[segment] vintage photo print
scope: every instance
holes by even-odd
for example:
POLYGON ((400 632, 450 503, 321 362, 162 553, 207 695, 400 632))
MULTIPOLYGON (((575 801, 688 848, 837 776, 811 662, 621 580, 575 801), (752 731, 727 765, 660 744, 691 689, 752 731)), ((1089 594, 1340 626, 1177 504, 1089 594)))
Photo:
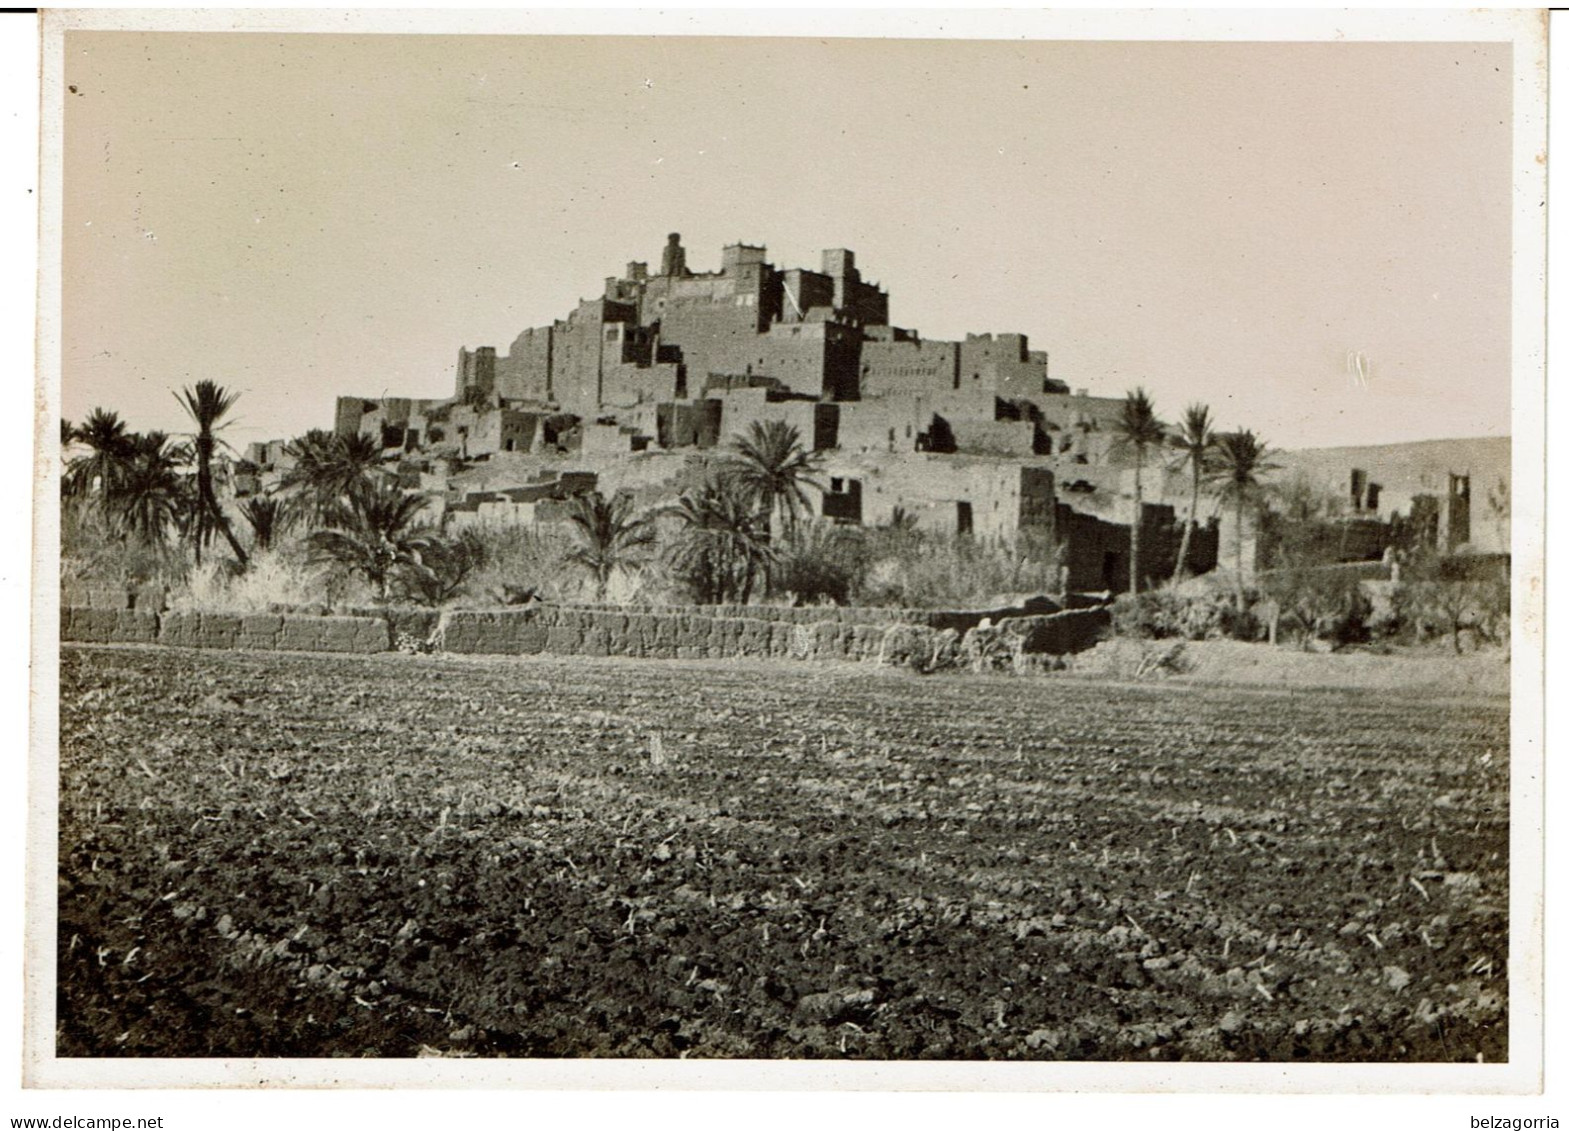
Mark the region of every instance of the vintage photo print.
POLYGON ((653 14, 55 10, 43 16, 43 149, 26 1078, 31 1087, 410 1087, 1526 1093, 1541 1086, 1545 25, 1531 12, 653 14))

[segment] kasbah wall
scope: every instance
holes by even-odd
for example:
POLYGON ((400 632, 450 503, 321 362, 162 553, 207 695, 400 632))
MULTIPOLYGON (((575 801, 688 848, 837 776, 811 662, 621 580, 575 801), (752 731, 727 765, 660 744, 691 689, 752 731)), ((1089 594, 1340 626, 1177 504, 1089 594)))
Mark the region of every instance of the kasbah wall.
POLYGON ((74 643, 159 645, 182 648, 375 654, 398 650, 411 641, 420 649, 459 654, 609 656, 678 659, 755 659, 856 662, 919 667, 996 665, 991 642, 1001 637, 1015 667, 1026 666, 1029 657, 1066 655, 1093 647, 1110 625, 1106 608, 1035 610, 1030 605, 996 610, 944 612, 726 607, 623 609, 552 606, 490 611, 380 608, 341 616, 282 612, 243 615, 65 604, 61 608, 61 640, 74 643))
MULTIPOLYGON (((670 234, 656 265, 636 260, 560 321, 520 331, 503 355, 492 346, 459 349, 452 397, 440 400, 341 397, 336 410, 335 431, 371 435, 420 470, 423 489, 439 465, 467 465, 439 491, 449 513, 470 513, 465 492, 481 468, 485 489, 539 482, 542 472, 608 473, 619 461, 668 459, 726 444, 754 424, 777 419, 795 427, 805 444, 824 455, 826 488, 819 511, 835 521, 878 525, 900 513, 917 517, 921 528, 1002 541, 1037 532, 1064 543, 1068 586, 1085 591, 1126 587, 1133 505, 1129 455, 1114 440, 1123 398, 1094 396, 1051 376, 1049 356, 1020 333, 971 333, 960 341, 928 340, 890 323, 888 293, 863 277, 850 249, 826 249, 816 270, 774 267, 762 246, 737 243, 723 248, 717 271, 692 271, 678 234, 670 234), (498 483, 496 470, 515 467, 516 484, 498 483)), ((1182 473, 1151 466, 1144 470, 1141 561, 1154 581, 1170 570, 1186 512, 1187 482, 1182 473)), ((1200 569, 1233 562, 1219 547, 1237 543, 1233 516, 1209 506, 1195 534, 1192 565, 1200 569)), ((1254 569, 1261 540, 1246 518, 1244 573, 1254 569)), ((541 517, 533 508, 514 508, 520 522, 541 517)), ((1434 502, 1446 516, 1455 504, 1441 497, 1434 502)), ((270 446, 254 446, 262 460, 275 454, 270 446)))

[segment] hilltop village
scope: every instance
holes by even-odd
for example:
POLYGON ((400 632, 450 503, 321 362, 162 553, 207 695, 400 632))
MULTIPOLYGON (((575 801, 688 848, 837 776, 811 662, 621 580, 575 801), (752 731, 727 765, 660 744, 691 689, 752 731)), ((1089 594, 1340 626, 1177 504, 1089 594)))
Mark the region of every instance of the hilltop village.
MULTIPOLYGON (((1021 333, 974 333, 959 341, 930 340, 890 322, 889 295, 862 275, 850 249, 824 250, 817 270, 772 266, 765 247, 735 243, 722 249, 717 271, 693 271, 678 234, 670 234, 657 267, 636 260, 560 321, 521 331, 502 354, 491 344, 459 349, 450 398, 338 397, 334 431, 374 438, 406 488, 425 492, 445 528, 495 527, 561 520, 573 494, 629 491, 641 505, 667 500, 683 488, 710 457, 758 422, 786 421, 820 460, 816 513, 835 522, 871 526, 913 521, 923 530, 993 540, 1038 536, 1064 546, 1063 586, 1080 591, 1127 589, 1134 506, 1134 455, 1116 440, 1125 398, 1094 395, 1052 376, 1049 358, 1021 333)), ((1345 468, 1344 559, 1378 558, 1388 544, 1394 503, 1404 504, 1447 550, 1470 540, 1469 479, 1455 474, 1435 493, 1389 500, 1361 469, 1345 468)), ((1141 573, 1152 580, 1171 575, 1186 516, 1188 479, 1157 455, 1142 471, 1141 573)), ((1239 559, 1250 572, 1260 559, 1257 524, 1244 516, 1242 530, 1211 504, 1203 508, 1188 553, 1188 571, 1199 574, 1239 559)), ((233 484, 239 497, 267 489, 288 469, 290 457, 282 440, 250 445, 233 484)))

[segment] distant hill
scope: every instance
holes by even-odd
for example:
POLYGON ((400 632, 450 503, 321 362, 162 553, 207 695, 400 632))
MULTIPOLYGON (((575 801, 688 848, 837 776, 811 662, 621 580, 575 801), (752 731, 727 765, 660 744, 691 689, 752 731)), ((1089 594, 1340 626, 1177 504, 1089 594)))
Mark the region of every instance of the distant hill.
POLYGON ((1449 473, 1470 474, 1472 493, 1472 544, 1482 551, 1506 549, 1506 527, 1487 499, 1501 484, 1507 489, 1511 479, 1511 439, 1507 437, 1478 437, 1382 445, 1308 449, 1276 452, 1274 459, 1283 469, 1271 478, 1278 483, 1298 473, 1327 491, 1348 496, 1351 469, 1360 468, 1381 488, 1380 513, 1406 512, 1414 495, 1445 493, 1449 473))

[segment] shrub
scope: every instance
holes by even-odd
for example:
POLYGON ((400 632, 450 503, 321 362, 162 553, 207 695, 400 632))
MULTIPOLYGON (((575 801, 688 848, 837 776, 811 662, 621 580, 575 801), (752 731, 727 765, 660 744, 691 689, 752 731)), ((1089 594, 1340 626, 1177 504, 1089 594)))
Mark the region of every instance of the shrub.
POLYGON ((1059 658, 1067 669, 1076 672, 1129 680, 1157 679, 1191 672, 1195 666, 1194 658, 1188 653, 1185 640, 1148 640, 1112 639, 1103 641, 1091 650, 1068 657, 1059 658))
POLYGON ((580 578, 565 567, 565 557, 573 542, 562 523, 496 528, 480 528, 468 532, 483 546, 484 560, 466 579, 466 591, 476 602, 490 604, 520 604, 528 597, 558 601, 566 600, 579 589, 580 578))
POLYGON ((965 634, 958 650, 957 663, 974 671, 1027 671, 1031 661, 1024 651, 1028 630, 1019 620, 1004 620, 994 625, 984 623, 965 634))
POLYGON ((422 552, 418 566, 400 571, 394 578, 393 589, 397 596, 417 604, 433 607, 447 602, 460 594, 469 578, 485 564, 487 551, 484 541, 475 531, 466 530, 453 537, 432 539, 422 552))
POLYGON ((313 567, 297 552, 269 551, 252 557, 248 568, 240 573, 229 560, 209 560, 189 574, 184 584, 171 592, 170 607, 174 610, 242 614, 269 612, 276 606, 295 607, 320 602, 324 595, 331 601, 340 601, 350 594, 341 582, 333 587, 323 571, 313 567))
POLYGON ((1400 582, 1394 586, 1392 600, 1394 629, 1400 634, 1420 641, 1433 636, 1448 635, 1457 654, 1462 648, 1462 633, 1469 632, 1477 639, 1500 644, 1508 642, 1511 593, 1506 560, 1464 557, 1442 558, 1430 553, 1412 555, 1403 566, 1400 582))
POLYGON ((968 537, 924 534, 911 528, 892 528, 870 532, 867 541, 862 585, 856 596, 858 604, 915 608, 965 608, 992 601, 1003 595, 1061 593, 1061 549, 1046 539, 1024 535, 1014 541, 997 543, 968 537))
POLYGON ((770 590, 777 594, 788 594, 799 604, 849 604, 865 565, 864 544, 856 531, 828 523, 800 523, 781 544, 770 572, 770 590))
POLYGON ((1278 606, 1281 622, 1290 627, 1299 644, 1306 649, 1313 641, 1326 640, 1336 647, 1366 641, 1370 636, 1369 623, 1374 609, 1355 574, 1344 570, 1306 567, 1281 570, 1269 575, 1265 583, 1265 592, 1278 606))
POLYGON ((1112 605, 1113 635, 1130 639, 1162 640, 1173 639, 1194 641, 1226 637, 1251 640, 1258 638, 1260 623, 1255 608, 1257 594, 1245 594, 1240 605, 1236 594, 1231 592, 1179 593, 1168 588, 1143 592, 1136 596, 1122 595, 1112 605))
POLYGON ((769 539, 767 515, 758 511, 749 492, 732 474, 712 470, 698 485, 682 493, 677 501, 663 510, 680 530, 662 554, 662 565, 698 604, 749 603, 756 583, 769 577, 777 558, 777 549, 769 539))
POLYGON ((113 529, 98 508, 85 505, 82 500, 68 500, 61 508, 61 581, 68 583, 101 584, 127 584, 154 583, 176 588, 182 586, 191 568, 189 545, 183 542, 145 542, 124 537, 113 529))
POLYGON ((879 649, 878 663, 906 667, 921 674, 927 674, 955 666, 959 658, 960 640, 958 632, 953 629, 934 630, 923 626, 897 624, 887 627, 879 649))

